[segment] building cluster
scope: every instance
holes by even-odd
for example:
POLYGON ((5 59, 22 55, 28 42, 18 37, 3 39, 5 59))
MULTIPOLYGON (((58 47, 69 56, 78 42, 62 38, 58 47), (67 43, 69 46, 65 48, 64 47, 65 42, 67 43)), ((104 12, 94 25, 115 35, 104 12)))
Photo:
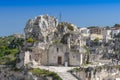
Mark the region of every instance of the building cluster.
POLYGON ((57 19, 55 17, 46 15, 42 15, 42 16, 35 17, 35 19, 29 19, 27 23, 24 30, 25 32, 25 38, 24 47, 22 47, 21 52, 19 56, 21 61, 17 64, 18 67, 25 66, 29 64, 33 66, 48 65, 56 65, 75 66, 80 66, 84 63, 95 62, 96 60, 105 59, 112 59, 112 61, 117 61, 117 65, 119 62, 119 55, 118 55, 120 51, 119 52, 120 45, 119 41, 120 41, 119 37, 120 29, 120 25, 117 24, 113 27, 93 27, 83 28, 79 28, 74 25, 70 23, 64 22, 58 23, 57 19))
POLYGON ((97 54, 97 58, 98 56, 98 54, 102 54, 103 57, 108 56, 109 56, 110 60, 111 58, 114 59, 119 59, 119 55, 120 51, 119 52, 120 46, 120 26, 119 24, 115 24, 114 27, 95 27, 83 28, 79 28, 79 30, 84 37, 86 37, 87 41, 86 39, 86 44, 89 48, 90 49, 90 53, 94 53, 97 54), (118 58, 115 57, 117 56, 118 58))
POLYGON ((114 37, 120 33, 120 25, 116 25, 113 27, 108 27, 110 28, 104 27, 93 27, 83 28, 79 28, 79 30, 84 37, 90 37, 91 40, 94 40, 95 38, 99 38, 99 40, 104 41, 102 40, 107 41, 112 40, 114 37))
POLYGON ((51 66, 49 65, 56 66, 60 66, 58 65, 67 66, 75 66, 79 67, 84 65, 85 64, 95 64, 96 66, 101 65, 116 65, 120 64, 120 25, 118 24, 117 24, 113 27, 95 27, 79 28, 72 24, 71 23, 63 22, 58 23, 57 19, 55 17, 46 15, 41 15, 43 16, 39 16, 34 19, 29 19, 24 29, 25 34, 25 38, 24 45, 21 49, 19 56, 19 62, 17 62, 17 66, 18 68, 25 67, 35 67, 43 65, 51 66))

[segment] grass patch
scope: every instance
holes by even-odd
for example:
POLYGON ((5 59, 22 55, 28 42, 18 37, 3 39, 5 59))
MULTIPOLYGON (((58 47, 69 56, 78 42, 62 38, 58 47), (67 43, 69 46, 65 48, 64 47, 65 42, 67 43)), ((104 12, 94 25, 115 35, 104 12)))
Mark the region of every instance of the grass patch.
POLYGON ((90 64, 82 64, 82 66, 88 66, 90 64))
POLYGON ((80 71, 80 68, 74 68, 73 71, 80 71))
POLYGON ((116 65, 115 67, 119 70, 120 70, 120 65, 116 65))
POLYGON ((60 43, 60 39, 57 39, 53 41, 53 44, 59 44, 60 43))
POLYGON ((54 78, 52 79, 59 80, 63 80, 55 73, 47 70, 36 68, 29 71, 32 72, 34 75, 39 76, 50 76, 54 78))

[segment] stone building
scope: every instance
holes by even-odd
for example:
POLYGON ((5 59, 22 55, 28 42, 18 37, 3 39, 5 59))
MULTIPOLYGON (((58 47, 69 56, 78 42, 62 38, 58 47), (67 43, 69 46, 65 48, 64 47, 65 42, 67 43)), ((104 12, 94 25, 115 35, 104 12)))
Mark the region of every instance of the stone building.
POLYGON ((90 33, 93 34, 102 34, 102 28, 96 27, 94 28, 90 28, 90 33))
POLYGON ((110 30, 105 29, 104 28, 102 33, 104 42, 109 42, 107 41, 112 40, 112 30, 108 29, 110 30))
POLYGON ((79 28, 79 30, 83 36, 88 38, 90 34, 90 30, 86 28, 79 28))
POLYGON ((27 50, 24 52, 20 53, 20 58, 21 62, 16 65, 19 67, 20 67, 28 65, 32 67, 43 65, 52 65, 56 66, 60 65, 65 66, 78 66, 82 65, 83 61, 84 51, 85 53, 84 48, 81 47, 76 45, 72 46, 69 48, 67 44, 63 44, 62 43, 58 44, 50 45, 48 49, 42 49, 38 47, 35 47, 29 50, 27 50))
POLYGON ((85 52, 85 48, 84 50, 83 46, 86 45, 86 41, 84 39, 80 34, 76 33, 68 33, 64 35, 61 40, 61 43, 60 43, 53 45, 49 46, 48 53, 48 64, 51 65, 58 65, 73 66, 78 66, 82 65, 83 61, 83 56, 85 52))
POLYGON ((56 45, 50 46, 48 53, 48 64, 51 65, 58 65, 73 66, 79 66, 84 62, 82 60, 83 54, 76 50, 75 52, 75 49, 70 50, 68 46, 63 44, 58 44, 56 45))

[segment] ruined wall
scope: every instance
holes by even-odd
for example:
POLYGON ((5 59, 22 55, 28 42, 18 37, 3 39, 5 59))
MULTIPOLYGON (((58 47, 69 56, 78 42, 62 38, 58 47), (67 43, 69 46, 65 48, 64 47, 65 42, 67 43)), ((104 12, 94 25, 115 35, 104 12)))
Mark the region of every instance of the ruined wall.
POLYGON ((78 52, 70 52, 69 59, 70 57, 69 62, 71 66, 79 66, 80 64, 80 53, 78 52))

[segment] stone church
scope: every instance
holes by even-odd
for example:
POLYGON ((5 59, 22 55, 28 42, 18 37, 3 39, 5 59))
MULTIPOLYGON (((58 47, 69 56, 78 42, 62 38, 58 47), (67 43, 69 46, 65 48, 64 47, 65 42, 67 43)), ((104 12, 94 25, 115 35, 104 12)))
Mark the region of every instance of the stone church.
POLYGON ((27 22, 24 32, 25 30, 25 39, 24 46, 21 51, 19 55, 20 61, 17 65, 18 68, 25 66, 35 67, 36 66, 46 65, 59 66, 59 65, 64 66, 78 66, 82 65, 83 61, 83 56, 85 52, 85 48, 84 50, 83 46, 86 45, 86 42, 80 33, 76 26, 72 25, 74 24, 63 22, 65 23, 60 23, 58 24, 57 20, 55 17, 46 15, 41 15, 43 16, 39 16, 32 20, 30 20, 27 22), (30 42, 28 41, 29 37, 31 39, 33 39, 32 42, 30 42))
POLYGON ((82 64, 82 53, 81 53, 78 51, 76 51, 76 52, 69 49, 67 45, 59 44, 58 45, 54 45, 49 48, 48 57, 48 65, 57 65, 72 66, 78 66, 82 64))

